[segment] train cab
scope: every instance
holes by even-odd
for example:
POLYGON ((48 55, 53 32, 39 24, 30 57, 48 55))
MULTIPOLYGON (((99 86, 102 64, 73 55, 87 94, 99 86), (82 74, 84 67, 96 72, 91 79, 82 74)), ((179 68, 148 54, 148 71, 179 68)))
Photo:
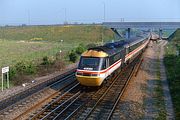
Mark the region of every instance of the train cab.
POLYGON ((82 85, 89 86, 100 86, 106 76, 104 71, 107 67, 107 56, 108 56, 105 52, 92 50, 87 50, 89 51, 84 52, 81 57, 80 60, 76 74, 77 79, 82 85))

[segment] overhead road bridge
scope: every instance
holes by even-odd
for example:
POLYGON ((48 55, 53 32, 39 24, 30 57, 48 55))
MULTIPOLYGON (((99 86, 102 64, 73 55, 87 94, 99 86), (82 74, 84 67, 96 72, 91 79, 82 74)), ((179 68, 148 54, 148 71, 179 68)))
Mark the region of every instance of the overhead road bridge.
POLYGON ((180 22, 104 22, 103 25, 107 27, 112 29, 116 34, 117 36, 121 37, 120 33, 118 33, 118 29, 126 29, 126 38, 130 38, 130 30, 131 28, 146 29, 159 29, 159 37, 162 38, 162 30, 165 29, 175 29, 180 28, 180 22))

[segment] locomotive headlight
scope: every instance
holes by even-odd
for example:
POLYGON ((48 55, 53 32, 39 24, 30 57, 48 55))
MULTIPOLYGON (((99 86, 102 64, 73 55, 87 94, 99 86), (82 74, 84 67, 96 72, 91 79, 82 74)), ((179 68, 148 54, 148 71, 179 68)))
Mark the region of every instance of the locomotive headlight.
POLYGON ((75 74, 79 75, 83 75, 83 73, 82 72, 78 72, 75 74))
POLYGON ((99 74, 91 74, 91 76, 99 76, 99 74))
POLYGON ((106 75, 104 74, 100 74, 99 77, 104 77, 106 75))

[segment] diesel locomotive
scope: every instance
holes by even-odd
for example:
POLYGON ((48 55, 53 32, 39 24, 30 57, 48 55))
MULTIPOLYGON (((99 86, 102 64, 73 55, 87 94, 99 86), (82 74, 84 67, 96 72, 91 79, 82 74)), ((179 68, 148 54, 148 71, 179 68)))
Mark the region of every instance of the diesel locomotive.
POLYGON ((117 69, 120 67, 124 66, 129 63, 133 61, 135 57, 136 57, 141 53, 142 53, 144 49, 145 49, 149 42, 150 37, 135 37, 137 38, 132 38, 127 40, 123 40, 115 42, 108 43, 102 46, 91 48, 84 52, 81 56, 78 67, 76 73, 76 77, 80 84, 86 86, 100 86, 105 79, 109 76, 117 69))

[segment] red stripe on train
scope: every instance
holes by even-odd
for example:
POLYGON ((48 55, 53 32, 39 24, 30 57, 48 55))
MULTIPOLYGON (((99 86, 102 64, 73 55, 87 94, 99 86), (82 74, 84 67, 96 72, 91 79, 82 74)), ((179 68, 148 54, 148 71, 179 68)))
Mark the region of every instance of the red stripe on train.
MULTIPOLYGON (((121 60, 121 59, 115 63, 108 68, 102 71, 96 72, 90 71, 78 70, 77 68, 77 72, 87 73, 96 74, 102 74, 106 72, 115 66, 122 61, 121 60)), ((139 47, 137 48, 133 51, 128 54, 127 57, 136 52, 145 44, 149 43, 147 42, 145 43, 139 47)))

